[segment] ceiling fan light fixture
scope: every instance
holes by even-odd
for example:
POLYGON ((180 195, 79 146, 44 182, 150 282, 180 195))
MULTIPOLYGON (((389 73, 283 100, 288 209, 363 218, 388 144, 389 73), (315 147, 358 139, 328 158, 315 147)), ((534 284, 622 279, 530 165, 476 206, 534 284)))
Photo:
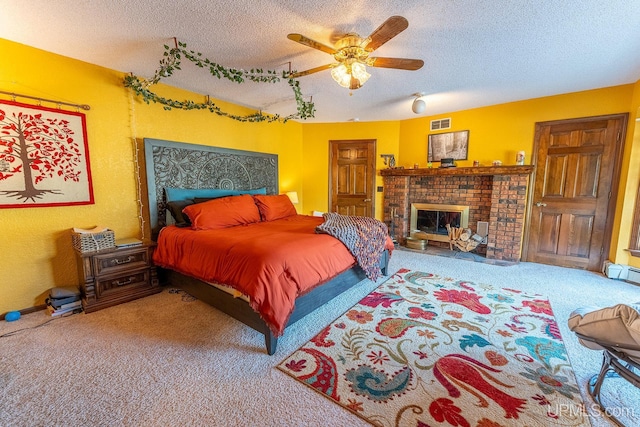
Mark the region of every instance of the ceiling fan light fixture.
POLYGON ((413 102, 412 105, 412 111, 416 114, 421 114, 425 111, 426 107, 426 102, 422 99, 420 98, 425 94, 422 92, 412 95, 416 97, 413 102))
POLYGON ((369 79, 370 75, 366 70, 365 64, 358 62, 354 62, 349 65, 343 63, 331 69, 331 74, 333 79, 342 87, 350 89, 356 89, 360 87, 369 79), (356 82, 351 81, 355 78, 356 82))
POLYGON ((331 69, 331 74, 333 79, 342 87, 349 88, 351 83, 351 75, 345 64, 340 64, 340 65, 331 69))
POLYGON ((351 65, 351 75, 360 82, 360 86, 364 85, 365 82, 369 79, 371 75, 366 70, 366 66, 362 63, 356 62, 351 65))

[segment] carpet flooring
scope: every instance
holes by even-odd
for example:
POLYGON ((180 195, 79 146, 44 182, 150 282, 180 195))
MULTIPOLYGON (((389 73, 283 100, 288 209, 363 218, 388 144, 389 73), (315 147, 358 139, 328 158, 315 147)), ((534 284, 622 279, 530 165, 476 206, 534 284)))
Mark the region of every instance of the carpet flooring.
MULTIPOLYGON (((275 366, 387 279, 383 278, 376 283, 366 281, 292 326, 279 341, 276 355, 267 356, 261 335, 203 303, 182 294, 168 291, 89 314, 79 314, 51 321, 44 312, 31 313, 14 322, 0 322, 0 426, 161 426, 172 425, 209 426, 247 425, 294 426, 366 426, 370 424, 307 387, 302 386, 275 366)), ((604 306, 640 300, 640 287, 608 279, 597 273, 526 263, 509 266, 500 266, 397 250, 391 259, 390 273, 404 268, 546 295, 549 299, 593 427, 606 427, 614 425, 598 412, 584 389, 587 381, 600 367, 601 355, 580 345, 565 324, 569 314, 576 307, 596 304, 604 306)), ((606 395, 621 411, 640 407, 639 391, 622 384, 611 383, 605 390, 606 395)), ((630 411, 626 425, 640 425, 640 414, 630 411)))

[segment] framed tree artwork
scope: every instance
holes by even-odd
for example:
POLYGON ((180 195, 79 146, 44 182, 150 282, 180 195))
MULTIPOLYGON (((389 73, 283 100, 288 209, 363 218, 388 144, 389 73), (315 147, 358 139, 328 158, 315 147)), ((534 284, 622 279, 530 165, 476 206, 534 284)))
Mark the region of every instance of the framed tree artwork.
POLYGON ((85 114, 78 112, 73 112, 0 100, 0 208, 40 207, 94 204, 86 130, 85 114))
POLYGON ((428 162, 438 162, 443 159, 464 160, 468 159, 468 149, 469 131, 467 130, 462 131, 434 134, 430 134, 428 137, 428 162))

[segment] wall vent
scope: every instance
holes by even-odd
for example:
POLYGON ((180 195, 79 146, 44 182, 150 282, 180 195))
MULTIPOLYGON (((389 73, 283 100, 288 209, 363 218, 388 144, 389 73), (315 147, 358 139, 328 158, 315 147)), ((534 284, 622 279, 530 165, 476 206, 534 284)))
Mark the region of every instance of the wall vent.
POLYGON ((481 236, 483 237, 487 237, 488 235, 488 227, 489 223, 485 221, 478 221, 477 224, 477 229, 476 233, 481 236))
POLYGON ((442 130, 451 128, 451 118, 443 118, 445 119, 432 120, 430 123, 430 130, 433 131, 442 130))

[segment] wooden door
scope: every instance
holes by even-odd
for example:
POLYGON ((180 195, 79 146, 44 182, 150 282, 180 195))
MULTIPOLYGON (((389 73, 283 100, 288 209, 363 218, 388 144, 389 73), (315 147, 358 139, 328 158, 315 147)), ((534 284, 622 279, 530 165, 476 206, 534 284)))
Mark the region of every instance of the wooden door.
POLYGON ((534 262, 599 271, 608 254, 619 172, 619 161, 626 129, 627 115, 615 115, 551 122, 537 123, 534 142, 535 164, 535 181, 529 200, 530 225, 525 260, 534 262))
POLYGON ((330 142, 330 197, 329 204, 331 212, 335 212, 345 215, 353 215, 374 217, 375 197, 375 140, 335 140, 330 142))

